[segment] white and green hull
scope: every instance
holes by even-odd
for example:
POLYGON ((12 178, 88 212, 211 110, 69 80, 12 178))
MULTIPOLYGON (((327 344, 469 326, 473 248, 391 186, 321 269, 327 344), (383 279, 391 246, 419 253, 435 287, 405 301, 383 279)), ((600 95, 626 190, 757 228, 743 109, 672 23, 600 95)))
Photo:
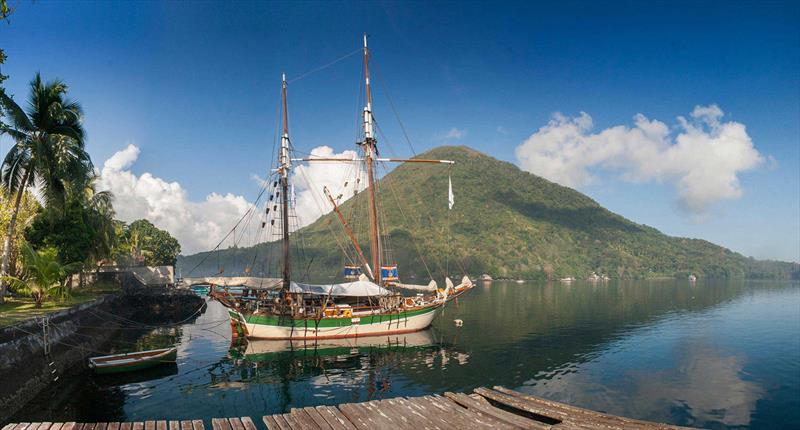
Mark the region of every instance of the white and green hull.
POLYGON ((407 333, 423 330, 431 325, 441 305, 434 305, 425 308, 398 312, 389 314, 376 314, 349 318, 293 319, 269 315, 246 315, 229 308, 229 313, 234 330, 250 339, 295 340, 334 339, 407 333))

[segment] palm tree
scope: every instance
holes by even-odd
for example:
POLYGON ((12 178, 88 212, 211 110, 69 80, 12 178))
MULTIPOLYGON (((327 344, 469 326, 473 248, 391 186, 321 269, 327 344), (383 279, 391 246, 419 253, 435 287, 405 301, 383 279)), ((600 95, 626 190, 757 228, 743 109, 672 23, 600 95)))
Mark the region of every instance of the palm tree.
MULTIPOLYGON (((97 191, 96 186, 97 176, 93 174, 87 178, 82 187, 82 195, 81 197, 89 215, 89 223, 94 233, 94 237, 93 246, 90 253, 90 260, 86 263, 96 263, 105 258, 110 258, 117 241, 117 231, 116 224, 114 219, 115 213, 113 206, 113 194, 109 191, 97 191)), ((81 277, 80 284, 83 285, 83 272, 81 272, 81 277)))
MULTIPOLYGON (((4 242, 0 275, 7 275, 12 241, 21 199, 26 189, 35 184, 49 207, 63 205, 68 184, 83 181, 92 171, 91 161, 84 148, 85 133, 82 124, 82 110, 79 104, 66 98, 67 87, 60 79, 44 83, 38 73, 31 82, 27 112, 11 98, 0 90, 0 104, 11 122, 10 126, 4 125, 0 129, 0 134, 9 135, 15 142, 3 161, 0 171, 0 182, 9 195, 16 193, 12 215, 4 242)), ((0 279, 0 303, 2 303, 6 289, 5 282, 0 279)))
POLYGON ((58 299, 66 299, 69 295, 69 291, 64 282, 70 272, 74 271, 77 265, 71 264, 62 265, 58 260, 57 251, 52 248, 36 251, 27 243, 23 243, 21 250, 24 262, 25 270, 23 278, 4 277, 4 280, 8 280, 18 285, 18 291, 28 294, 34 299, 36 308, 41 308, 42 303, 47 296, 52 296, 58 299))

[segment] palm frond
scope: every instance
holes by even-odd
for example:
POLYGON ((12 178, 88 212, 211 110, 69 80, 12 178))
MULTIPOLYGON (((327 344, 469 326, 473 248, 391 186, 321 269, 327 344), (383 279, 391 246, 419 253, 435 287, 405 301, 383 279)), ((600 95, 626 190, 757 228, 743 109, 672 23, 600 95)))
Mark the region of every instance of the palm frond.
POLYGON ((9 118, 11 118, 11 123, 14 129, 24 132, 29 132, 33 130, 33 126, 30 120, 22 108, 9 96, 2 90, 0 90, 0 107, 7 113, 9 118))

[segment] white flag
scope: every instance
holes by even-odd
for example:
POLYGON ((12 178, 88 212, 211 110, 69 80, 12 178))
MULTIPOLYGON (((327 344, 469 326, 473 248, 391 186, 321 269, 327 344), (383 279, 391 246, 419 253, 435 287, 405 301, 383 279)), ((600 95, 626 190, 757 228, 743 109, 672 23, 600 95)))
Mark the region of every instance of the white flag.
POLYGON ((453 208, 454 204, 454 194, 453 194, 451 178, 449 176, 448 179, 449 186, 448 195, 448 209, 450 210, 453 208))

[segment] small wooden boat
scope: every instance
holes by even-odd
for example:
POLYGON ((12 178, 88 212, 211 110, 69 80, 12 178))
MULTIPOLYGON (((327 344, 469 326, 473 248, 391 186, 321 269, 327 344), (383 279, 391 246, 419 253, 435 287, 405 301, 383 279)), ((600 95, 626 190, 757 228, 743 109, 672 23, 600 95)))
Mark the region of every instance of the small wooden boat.
POLYGON ((127 372, 135 371, 152 367, 167 363, 175 363, 177 358, 177 347, 129 353, 94 357, 89 358, 89 367, 93 369, 97 374, 103 374, 127 372))

